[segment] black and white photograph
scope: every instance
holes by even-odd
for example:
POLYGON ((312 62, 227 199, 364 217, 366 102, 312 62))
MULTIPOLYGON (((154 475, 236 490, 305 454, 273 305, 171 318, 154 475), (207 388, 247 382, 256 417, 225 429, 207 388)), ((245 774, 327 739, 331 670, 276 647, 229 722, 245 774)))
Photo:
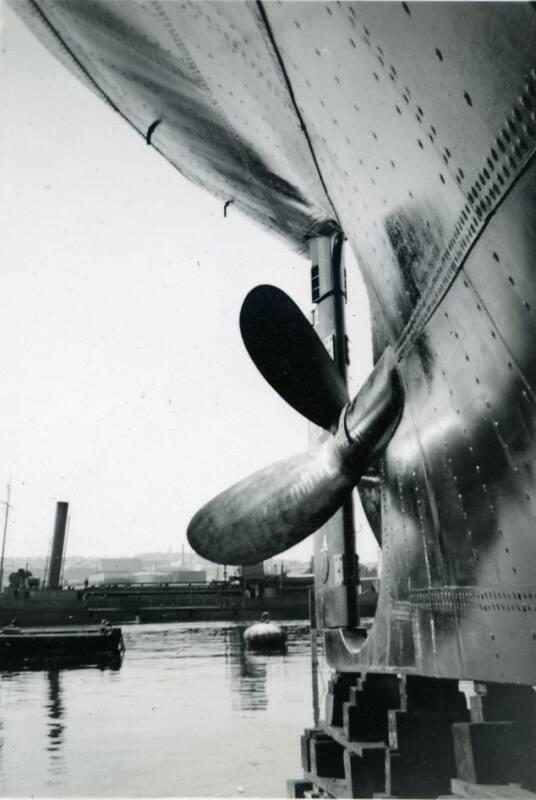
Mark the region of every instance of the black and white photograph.
POLYGON ((0 794, 7 798, 536 798, 536 11, 533 2, 322 0, 0 0, 0 649, 0 794))

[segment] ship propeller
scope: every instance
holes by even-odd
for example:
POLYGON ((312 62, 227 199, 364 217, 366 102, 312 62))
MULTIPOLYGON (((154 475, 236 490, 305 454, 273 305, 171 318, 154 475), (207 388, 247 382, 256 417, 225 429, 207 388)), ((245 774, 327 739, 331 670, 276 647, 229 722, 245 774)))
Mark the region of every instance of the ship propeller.
POLYGON ((278 288, 270 285, 260 285, 251 290, 244 300, 240 315, 240 329, 245 346, 254 363, 268 383, 287 403, 313 423, 330 431, 337 425, 341 411, 349 399, 343 378, 311 324, 291 298, 278 288))
POLYGON ((262 286, 250 292, 241 312, 241 330, 249 353, 265 378, 287 402, 315 423, 330 430, 339 419, 335 434, 307 451, 262 469, 218 495, 198 511, 191 521, 188 530, 188 541, 198 554, 218 563, 242 565, 260 562, 288 549, 315 531, 336 512, 361 477, 387 444, 397 425, 403 409, 403 387, 392 350, 388 348, 353 401, 347 404, 344 384, 322 344, 302 313, 284 293, 274 287, 262 286))

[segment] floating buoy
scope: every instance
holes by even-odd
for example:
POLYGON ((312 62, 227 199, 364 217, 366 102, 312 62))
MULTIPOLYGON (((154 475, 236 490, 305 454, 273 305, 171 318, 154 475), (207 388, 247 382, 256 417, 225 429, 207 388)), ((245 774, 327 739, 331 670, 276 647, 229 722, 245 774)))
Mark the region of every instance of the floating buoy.
POLYGON ((248 647, 253 650, 272 651, 280 651, 286 648, 286 631, 278 625, 270 621, 270 617, 268 612, 263 612, 260 623, 256 623, 248 628, 244 633, 244 639, 248 647))

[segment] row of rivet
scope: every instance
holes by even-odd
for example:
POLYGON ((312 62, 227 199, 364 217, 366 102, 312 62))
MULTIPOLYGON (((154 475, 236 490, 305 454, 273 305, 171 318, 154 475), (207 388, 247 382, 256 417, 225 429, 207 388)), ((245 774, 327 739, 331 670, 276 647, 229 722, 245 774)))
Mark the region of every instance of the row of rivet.
MULTIPOLYGON (((493 146, 485 164, 467 195, 467 202, 454 228, 454 232, 442 256, 437 269, 428 281, 423 293, 423 299, 413 313, 396 346, 399 359, 408 351, 436 308, 458 272, 471 245, 491 214, 514 180, 534 154, 536 135, 533 127, 525 126, 530 145, 523 139, 523 146, 512 142, 505 124, 496 140, 500 151, 503 155, 502 172, 509 181, 507 185, 501 175, 499 180, 500 188, 494 181, 490 188, 488 184, 492 177, 486 166, 495 169, 500 177, 501 157, 493 146), (517 161, 512 155, 508 155, 508 167, 506 163, 507 143, 512 151, 516 148, 517 161), (488 195, 483 193, 488 187, 488 195)), ((518 102, 525 108, 530 98, 536 98, 536 70, 533 69, 518 102)), ((536 100, 530 99, 530 118, 536 123, 536 100)), ((517 106, 510 115, 510 119, 524 118, 522 113, 517 106)))

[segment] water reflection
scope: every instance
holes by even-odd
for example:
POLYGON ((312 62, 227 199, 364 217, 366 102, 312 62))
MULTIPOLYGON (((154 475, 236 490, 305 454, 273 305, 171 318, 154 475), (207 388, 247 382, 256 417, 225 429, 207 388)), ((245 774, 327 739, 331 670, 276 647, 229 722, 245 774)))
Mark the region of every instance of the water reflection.
POLYGON ((248 796, 281 796, 287 776, 299 773, 299 736, 303 728, 311 725, 308 635, 299 625, 289 625, 288 655, 252 653, 244 648, 243 627, 221 623, 192 625, 180 624, 125 626, 126 656, 119 673, 116 666, 67 668, 49 664, 41 670, 25 669, 0 672, 2 691, 0 702, 0 794, 7 796, 106 797, 145 796, 236 796, 240 786, 248 796))
POLYGON ((232 707, 236 708, 236 699, 238 699, 241 710, 266 710, 268 703, 268 697, 266 689, 267 679, 267 666, 266 662, 267 656, 253 655, 247 652, 244 646, 242 646, 239 662, 239 674, 238 691, 233 698, 235 702, 232 707))
POLYGON ((63 721, 64 711, 60 675, 59 669, 52 669, 47 672, 48 690, 48 701, 46 705, 48 720, 48 740, 47 751, 52 754, 52 762, 60 760, 63 741, 64 725, 63 721))
POLYGON ((269 700, 267 685, 271 668, 276 669, 285 657, 285 653, 254 653, 246 648, 244 637, 245 626, 235 626, 225 631, 224 644, 224 653, 230 675, 232 708, 236 711, 264 711, 268 708, 269 700))
POLYGON ((5 791, 5 785, 3 765, 4 736, 4 727, 3 722, 0 718, 0 791, 3 796, 6 792, 5 791))

